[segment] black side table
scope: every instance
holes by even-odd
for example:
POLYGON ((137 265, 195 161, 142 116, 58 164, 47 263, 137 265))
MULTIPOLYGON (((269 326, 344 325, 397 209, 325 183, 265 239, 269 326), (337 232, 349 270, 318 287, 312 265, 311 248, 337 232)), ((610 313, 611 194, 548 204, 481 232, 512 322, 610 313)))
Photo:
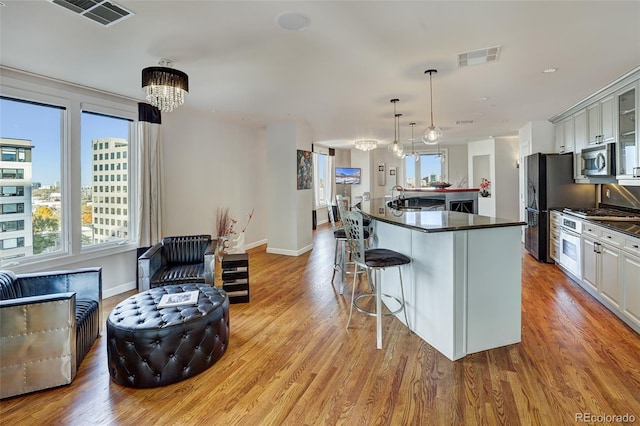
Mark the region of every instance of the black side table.
POLYGON ((249 269, 248 254, 243 253, 241 254, 228 254, 224 256, 221 263, 222 271, 222 287, 228 295, 231 304, 249 302, 250 298, 249 275, 249 269))

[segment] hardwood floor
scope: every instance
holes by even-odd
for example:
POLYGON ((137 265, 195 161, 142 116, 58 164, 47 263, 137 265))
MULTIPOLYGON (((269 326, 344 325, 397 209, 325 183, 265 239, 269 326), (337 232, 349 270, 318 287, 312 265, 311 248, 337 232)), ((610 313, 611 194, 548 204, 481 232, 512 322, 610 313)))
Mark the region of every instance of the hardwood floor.
MULTIPOLYGON (((329 227, 323 224, 314 236, 314 250, 296 258, 266 253, 264 246, 250 250, 251 303, 230 305, 231 338, 227 353, 213 366, 196 377, 166 387, 136 390, 111 383, 107 369, 105 335, 100 337, 81 366, 72 385, 0 401, 0 423, 16 425, 36 424, 73 425, 103 424, 114 425, 332 425, 339 424, 436 425, 490 425, 499 424, 554 425, 579 423, 577 416, 628 415, 640 423, 640 337, 551 265, 537 263, 527 254, 523 254, 522 343, 471 355, 453 363, 406 329, 397 319, 384 318, 384 349, 376 350, 374 318, 355 313, 350 330, 346 330, 350 295, 340 296, 331 281, 334 241, 329 227)), ((104 300, 104 320, 115 304, 134 292, 104 300)))

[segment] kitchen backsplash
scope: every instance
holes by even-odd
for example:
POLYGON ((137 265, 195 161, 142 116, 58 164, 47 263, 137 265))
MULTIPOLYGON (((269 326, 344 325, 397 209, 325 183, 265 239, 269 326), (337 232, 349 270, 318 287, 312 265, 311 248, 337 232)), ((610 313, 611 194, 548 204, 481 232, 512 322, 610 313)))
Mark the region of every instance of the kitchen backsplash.
POLYGON ((614 184, 603 184, 601 190, 601 203, 623 207, 627 208, 640 209, 640 187, 636 186, 625 186, 614 184))

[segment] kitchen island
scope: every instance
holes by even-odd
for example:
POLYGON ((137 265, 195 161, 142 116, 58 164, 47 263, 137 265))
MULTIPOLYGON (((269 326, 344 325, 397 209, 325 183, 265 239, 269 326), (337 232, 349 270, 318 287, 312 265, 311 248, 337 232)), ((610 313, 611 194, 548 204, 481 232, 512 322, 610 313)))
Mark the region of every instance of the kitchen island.
MULTIPOLYGON (((521 227, 523 222, 451 211, 403 210, 389 207, 389 199, 379 198, 361 202, 355 207, 371 219, 374 230, 373 245, 397 251, 411 257, 412 263, 402 268, 409 328, 424 340, 448 358, 454 360, 476 352, 520 342, 521 336, 521 227)), ((399 278, 396 270, 382 271, 384 293, 400 298, 399 278)), ((395 317, 404 323, 404 316, 399 314, 395 317)))

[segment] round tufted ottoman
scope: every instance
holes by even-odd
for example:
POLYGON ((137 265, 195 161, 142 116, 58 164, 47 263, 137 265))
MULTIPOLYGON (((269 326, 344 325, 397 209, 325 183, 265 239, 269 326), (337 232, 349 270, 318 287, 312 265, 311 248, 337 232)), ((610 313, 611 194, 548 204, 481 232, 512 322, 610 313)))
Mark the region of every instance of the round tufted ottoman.
POLYGON ((224 290, 201 283, 185 283, 178 285, 172 285, 154 288, 130 297, 117 305, 110 314, 107 321, 107 344, 109 372, 112 380, 121 385, 140 388, 168 385, 196 375, 214 364, 225 353, 229 339, 229 299, 224 290), (200 290, 197 304, 162 308, 157 306, 164 294, 186 292, 186 291, 200 290))

